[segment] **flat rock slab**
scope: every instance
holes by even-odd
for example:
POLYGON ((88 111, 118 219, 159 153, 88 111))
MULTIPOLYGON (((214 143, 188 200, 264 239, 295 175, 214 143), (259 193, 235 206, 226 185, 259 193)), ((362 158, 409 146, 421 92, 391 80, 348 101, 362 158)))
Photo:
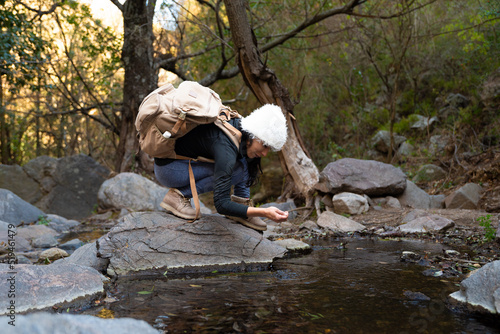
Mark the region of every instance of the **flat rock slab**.
POLYGON ((171 274, 195 272, 205 273, 215 270, 236 270, 261 269, 268 266, 276 258, 282 257, 286 253, 286 249, 264 238, 262 234, 218 215, 207 215, 192 223, 162 212, 137 212, 125 216, 122 222, 110 230, 108 234, 100 238, 97 242, 98 256, 110 260, 107 273, 111 276, 162 274, 167 273, 171 274))
POLYGON ((94 269, 73 264, 63 264, 39 265, 16 264, 11 267, 7 264, 0 264, 0 291, 4 291, 0 303, 0 315, 9 314, 14 304, 16 314, 36 310, 44 310, 54 306, 68 307, 84 305, 92 300, 101 296, 104 292, 103 282, 106 278, 94 269))
POLYGON ((332 212, 326 211, 321 213, 317 220, 317 224, 321 227, 332 231, 337 233, 341 233, 356 232, 364 230, 367 227, 357 222, 338 214, 332 212))
POLYGON ((144 321, 130 318, 108 319, 104 319, 89 315, 59 314, 40 312, 34 314, 15 316, 14 326, 8 323, 12 320, 7 317, 0 317, 0 332, 4 334, 31 334, 35 333, 40 334, 102 334, 125 333, 159 334, 160 332, 144 321))

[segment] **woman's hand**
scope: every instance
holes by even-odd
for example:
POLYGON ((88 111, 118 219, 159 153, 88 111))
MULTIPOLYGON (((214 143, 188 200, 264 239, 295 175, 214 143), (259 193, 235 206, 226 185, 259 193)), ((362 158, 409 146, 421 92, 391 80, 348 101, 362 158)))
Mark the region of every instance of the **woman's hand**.
POLYGON ((278 223, 285 222, 288 218, 288 211, 283 211, 275 207, 262 208, 260 207, 249 207, 247 211, 247 216, 250 217, 264 217, 272 220, 278 223))

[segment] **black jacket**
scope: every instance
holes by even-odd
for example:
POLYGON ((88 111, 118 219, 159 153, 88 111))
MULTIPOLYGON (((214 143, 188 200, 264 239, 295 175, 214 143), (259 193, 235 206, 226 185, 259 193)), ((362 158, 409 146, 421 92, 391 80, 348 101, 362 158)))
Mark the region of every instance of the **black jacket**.
MULTIPOLYGON (((181 138, 177 139, 175 148, 176 154, 194 158, 200 156, 215 160, 214 173, 214 204, 218 213, 225 215, 247 218, 246 214, 248 206, 232 202, 230 198, 231 193, 232 177, 233 170, 237 161, 243 157, 248 158, 246 155, 246 140, 243 139, 239 150, 225 133, 213 124, 200 125, 181 138)), ((171 159, 167 159, 155 158, 155 164, 160 165, 164 165, 174 161, 171 159)), ((229 122, 237 128, 241 130, 240 119, 233 119, 229 122)))

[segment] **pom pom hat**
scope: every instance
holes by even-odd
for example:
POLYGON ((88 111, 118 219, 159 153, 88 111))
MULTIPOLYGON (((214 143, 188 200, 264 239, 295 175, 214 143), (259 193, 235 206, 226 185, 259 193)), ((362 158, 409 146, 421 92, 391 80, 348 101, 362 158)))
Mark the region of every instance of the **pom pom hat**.
POLYGON ((248 133, 254 138, 258 139, 265 145, 270 147, 274 151, 280 151, 287 139, 287 126, 286 119, 280 107, 272 104, 267 104, 255 110, 249 115, 241 119, 241 128, 248 133))

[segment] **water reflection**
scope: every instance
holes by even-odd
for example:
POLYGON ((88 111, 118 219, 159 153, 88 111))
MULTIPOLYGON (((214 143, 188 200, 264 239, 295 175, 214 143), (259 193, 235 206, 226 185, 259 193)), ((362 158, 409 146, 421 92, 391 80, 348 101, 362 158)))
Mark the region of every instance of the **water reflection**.
POLYGON ((433 254, 443 252, 440 244, 404 241, 350 240, 345 249, 338 249, 341 241, 319 242, 314 245, 312 253, 306 256, 276 261, 271 271, 251 273, 227 274, 214 274, 201 278, 168 279, 164 277, 146 280, 119 280, 116 287, 116 296, 120 301, 110 305, 116 317, 131 317, 145 320, 157 328, 172 333, 402 333, 499 333, 498 329, 474 319, 453 313, 446 308, 445 303, 448 294, 458 289, 455 282, 422 275, 423 267, 400 262, 401 251, 405 250, 433 254), (412 297, 426 295, 430 300, 412 297))

